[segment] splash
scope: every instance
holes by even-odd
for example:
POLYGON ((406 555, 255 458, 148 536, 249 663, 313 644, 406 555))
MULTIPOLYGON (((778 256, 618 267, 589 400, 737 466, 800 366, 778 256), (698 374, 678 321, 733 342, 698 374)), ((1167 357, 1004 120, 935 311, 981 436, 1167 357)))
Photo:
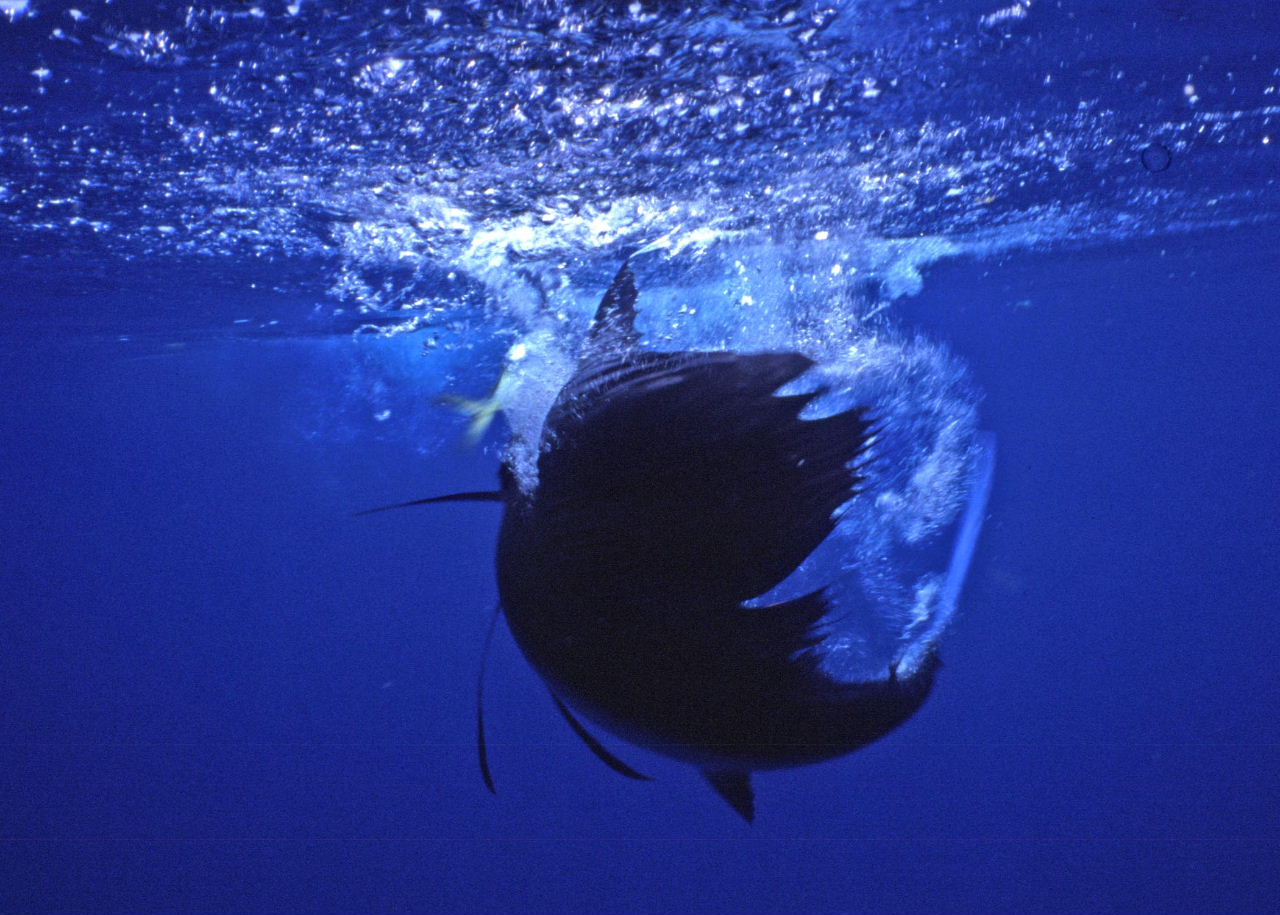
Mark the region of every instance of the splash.
MULTIPOLYGON (((791 262, 805 283, 832 277, 855 295, 874 283, 884 303, 919 292, 937 258, 1111 241, 1274 218, 1280 186, 1264 180, 1276 163, 1276 74, 1265 40, 1274 12, 1241 9, 1229 23, 1166 3, 1114 15, 1107 4, 862 2, 700 3, 511 0, 437 3, 312 0, 251 3, 12 0, 1 7, 7 84, 0 144, 0 242, 8 262, 62 269, 88 258, 186 258, 233 262, 311 259, 327 278, 327 309, 373 316, 378 326, 428 334, 479 308, 526 326, 573 303, 565 287, 589 288, 621 251, 663 238, 692 259, 762 273, 797 247, 816 250, 791 262), (1152 57, 1134 37, 1194 33, 1202 53, 1193 65, 1152 57), (1156 172, 1143 165, 1143 150, 1166 149, 1171 165, 1156 172)), ((671 272, 671 283, 703 278, 695 269, 671 272)))
POLYGON ((953 614, 968 557, 952 561, 953 572, 947 574, 947 545, 954 540, 972 547, 982 515, 957 526, 964 505, 984 505, 992 452, 978 434, 977 394, 962 364, 939 345, 919 338, 904 338, 880 328, 866 327, 838 343, 823 335, 821 344, 804 332, 795 341, 819 365, 780 393, 821 392, 801 416, 812 420, 858 406, 865 407, 876 424, 859 494, 838 512, 837 530, 787 579, 748 606, 769 606, 825 587, 834 607, 818 652, 824 669, 837 680, 860 681, 882 679, 891 668, 911 674, 953 614))

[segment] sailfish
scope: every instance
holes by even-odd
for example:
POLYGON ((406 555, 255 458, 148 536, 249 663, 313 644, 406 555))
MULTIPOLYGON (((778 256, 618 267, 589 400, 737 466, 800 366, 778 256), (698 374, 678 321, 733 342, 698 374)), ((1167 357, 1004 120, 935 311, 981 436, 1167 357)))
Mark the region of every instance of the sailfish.
MULTIPOLYGON (((499 490, 430 497, 386 508, 446 501, 487 500, 504 505, 496 558, 500 610, 524 655, 547 684, 559 711, 595 754, 616 771, 631 778, 645 778, 603 746, 578 716, 625 740, 697 767, 714 789, 748 822, 755 816, 751 773, 833 759, 875 741, 911 717, 929 696, 939 664, 934 648, 900 675, 897 662, 864 683, 839 681, 821 667, 823 627, 834 611, 825 588, 761 607, 758 599, 784 581, 834 530, 843 507, 859 498, 876 425, 866 406, 819 418, 802 418, 801 413, 819 393, 779 393, 815 364, 801 352, 653 351, 642 347, 635 325, 637 289, 630 262, 624 262, 596 310, 579 362, 543 420, 534 481, 522 481, 510 465, 501 466, 499 490)), ((483 780, 494 789, 483 735, 483 661, 478 692, 477 734, 483 780)))

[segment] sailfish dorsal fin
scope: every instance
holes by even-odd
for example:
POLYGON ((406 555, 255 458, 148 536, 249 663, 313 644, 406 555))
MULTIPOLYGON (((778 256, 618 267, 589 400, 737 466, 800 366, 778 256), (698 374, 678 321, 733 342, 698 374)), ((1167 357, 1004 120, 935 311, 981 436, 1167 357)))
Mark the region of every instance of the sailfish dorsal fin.
POLYGON ((624 260, 598 307, 589 332, 587 344, 589 353, 596 354, 607 351, 617 351, 633 348, 638 342, 639 336, 635 329, 637 288, 629 260, 624 260))

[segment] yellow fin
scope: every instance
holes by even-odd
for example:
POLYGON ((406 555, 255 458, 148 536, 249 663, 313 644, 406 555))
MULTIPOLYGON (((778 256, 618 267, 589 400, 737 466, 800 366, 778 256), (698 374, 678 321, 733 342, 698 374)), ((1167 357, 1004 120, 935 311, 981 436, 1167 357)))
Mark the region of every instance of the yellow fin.
POLYGON ((498 413, 505 408, 512 383, 511 370, 507 369, 503 373, 490 396, 483 399, 475 399, 449 394, 439 396, 436 401, 452 407, 459 412, 472 418, 465 437, 470 446, 478 445, 498 413))
POLYGON ((463 414, 472 417, 465 434, 468 445, 477 446, 503 405, 495 395, 479 400, 453 395, 442 395, 437 398, 438 402, 451 407, 463 414))
POLYGON ((478 445, 498 413, 503 411, 510 400, 512 392, 519 384, 519 373, 516 366, 526 357, 529 345, 522 341, 513 345, 508 354, 508 362, 492 392, 487 398, 481 399, 466 398, 458 395, 446 394, 437 397, 437 402, 452 407, 459 412, 472 418, 465 436, 467 443, 472 446, 478 445))

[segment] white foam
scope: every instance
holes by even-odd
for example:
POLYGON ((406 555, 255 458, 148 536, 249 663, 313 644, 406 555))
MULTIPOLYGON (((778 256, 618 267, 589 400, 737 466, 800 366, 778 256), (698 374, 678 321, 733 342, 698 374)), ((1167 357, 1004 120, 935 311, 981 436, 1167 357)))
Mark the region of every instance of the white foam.
POLYGON ((978 435, 974 462, 969 481, 969 496, 956 538, 947 571, 935 604, 925 619, 926 626, 911 643, 901 659, 897 672, 908 677, 917 669, 929 651, 936 643, 954 615, 985 517, 994 475, 996 451, 996 441, 994 433, 984 432, 978 435))

